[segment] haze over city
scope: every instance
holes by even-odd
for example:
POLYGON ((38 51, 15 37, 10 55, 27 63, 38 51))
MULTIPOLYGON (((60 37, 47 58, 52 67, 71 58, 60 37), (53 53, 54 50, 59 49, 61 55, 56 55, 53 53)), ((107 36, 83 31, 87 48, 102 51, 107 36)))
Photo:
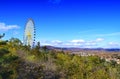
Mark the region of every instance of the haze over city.
POLYGON ((1 7, 0 16, 0 34, 5 33, 5 37, 1 39, 9 40, 12 37, 19 38, 20 40, 24 40, 23 39, 25 24, 28 18, 32 18, 34 20, 36 29, 36 41, 40 41, 41 45, 48 45, 60 47, 70 47, 89 48, 120 48, 120 38, 119 40, 120 34, 120 1, 118 0, 1 0, 0 3, 0 9, 1 7))

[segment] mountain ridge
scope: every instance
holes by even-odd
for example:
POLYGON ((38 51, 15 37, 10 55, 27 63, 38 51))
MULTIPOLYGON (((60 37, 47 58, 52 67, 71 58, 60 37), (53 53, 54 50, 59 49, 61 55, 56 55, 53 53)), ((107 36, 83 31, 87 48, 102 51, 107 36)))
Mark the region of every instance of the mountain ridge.
MULTIPOLYGON (((74 51, 87 50, 85 51, 90 50, 92 50, 95 51, 93 50, 98 51, 103 51, 116 52, 120 52, 120 48, 84 48, 72 47, 60 47, 50 46, 46 46, 47 49, 52 50, 54 49, 59 50, 63 50, 74 51)), ((43 45, 42 47, 44 47, 43 45)))

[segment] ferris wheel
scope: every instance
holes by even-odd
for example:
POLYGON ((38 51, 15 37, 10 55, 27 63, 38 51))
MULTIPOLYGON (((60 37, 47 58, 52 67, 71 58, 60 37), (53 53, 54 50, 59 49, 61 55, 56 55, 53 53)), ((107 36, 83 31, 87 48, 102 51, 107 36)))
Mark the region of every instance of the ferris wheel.
POLYGON ((33 19, 29 18, 31 19, 27 19, 29 20, 26 22, 24 33, 24 37, 23 41, 25 45, 31 45, 29 46, 34 47, 35 43, 35 34, 36 36, 35 29, 35 25, 33 19))

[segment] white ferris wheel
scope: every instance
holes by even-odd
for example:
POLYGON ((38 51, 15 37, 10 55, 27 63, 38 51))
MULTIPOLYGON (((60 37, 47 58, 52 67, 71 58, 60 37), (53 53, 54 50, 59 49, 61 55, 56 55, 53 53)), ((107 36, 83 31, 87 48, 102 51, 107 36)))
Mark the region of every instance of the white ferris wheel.
POLYGON ((33 19, 29 18, 31 19, 27 19, 29 20, 26 22, 24 33, 24 37, 23 41, 25 45, 30 45, 28 46, 34 47, 35 43, 35 34, 36 36, 35 29, 35 25, 33 19))

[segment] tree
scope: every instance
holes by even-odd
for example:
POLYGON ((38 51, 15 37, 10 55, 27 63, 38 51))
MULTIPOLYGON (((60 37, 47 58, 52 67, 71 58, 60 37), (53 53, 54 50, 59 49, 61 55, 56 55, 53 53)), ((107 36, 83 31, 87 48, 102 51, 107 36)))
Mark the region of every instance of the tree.
POLYGON ((46 53, 47 49, 47 46, 43 46, 43 49, 46 53))
POLYGON ((5 33, 2 34, 4 35, 0 35, 0 39, 5 36, 5 33))
POLYGON ((39 51, 40 47, 40 42, 37 42, 36 50, 37 48, 39 51))
POLYGON ((11 38, 8 43, 9 45, 13 47, 17 47, 22 45, 22 42, 17 38, 11 38))
MULTIPOLYGON (((0 45, 6 45, 7 41, 0 40, 0 45)), ((4 37, 5 35, 5 33, 2 34, 4 35, 0 35, 0 39, 4 37)))

